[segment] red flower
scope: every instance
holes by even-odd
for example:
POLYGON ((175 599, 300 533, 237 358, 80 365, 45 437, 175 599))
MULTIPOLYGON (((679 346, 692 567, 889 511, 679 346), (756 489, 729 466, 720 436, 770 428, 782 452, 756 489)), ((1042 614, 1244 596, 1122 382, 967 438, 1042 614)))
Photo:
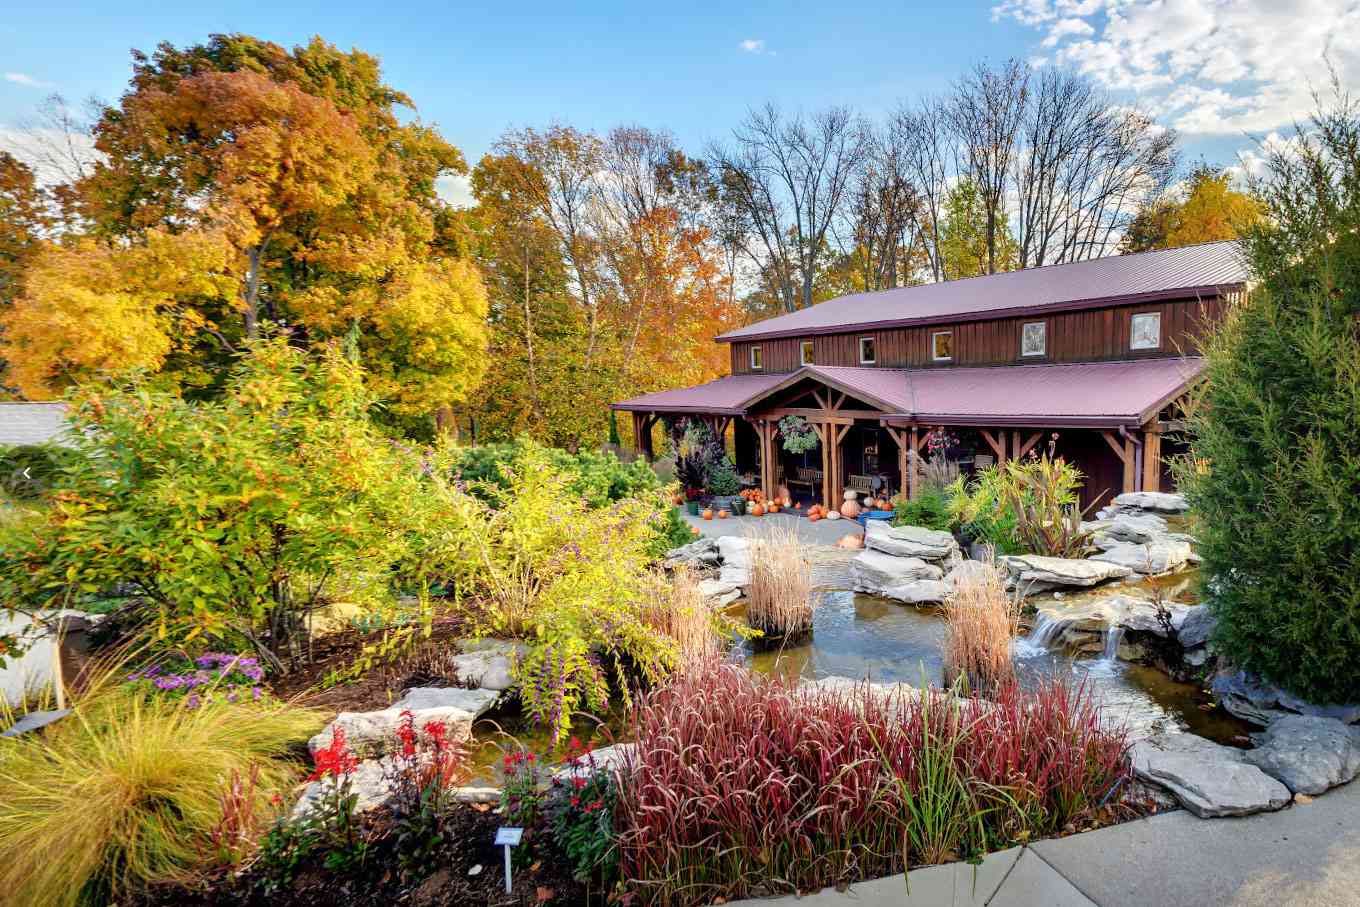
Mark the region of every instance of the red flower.
POLYGON ((401 744, 403 756, 408 757, 414 756, 416 751, 416 732, 414 728, 414 716, 410 710, 403 710, 400 714, 400 723, 396 732, 401 744))
POLYGON ((579 807, 580 803, 580 798, 575 796, 571 798, 571 805, 574 807, 579 807))
POLYGON ((327 747, 318 750, 314 755, 315 769, 308 779, 314 781, 329 776, 337 779, 350 774, 357 768, 358 761, 355 755, 347 746, 345 732, 342 727, 335 727, 331 744, 327 747))
POLYGON ((588 781, 583 777, 577 776, 572 779, 573 786, 578 790, 582 789, 587 785, 588 781))

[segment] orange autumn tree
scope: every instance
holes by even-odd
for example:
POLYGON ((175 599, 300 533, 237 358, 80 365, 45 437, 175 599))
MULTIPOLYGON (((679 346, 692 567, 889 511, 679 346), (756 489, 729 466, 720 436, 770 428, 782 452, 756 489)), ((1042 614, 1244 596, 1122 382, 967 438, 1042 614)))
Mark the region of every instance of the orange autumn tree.
MULTIPOLYGON (((156 303, 160 309, 194 310, 196 318, 175 321, 178 330, 197 325, 197 334, 174 342, 194 355, 163 354, 159 367, 188 390, 212 394, 233 356, 269 322, 291 331, 297 341, 312 343, 346 336, 369 371, 387 417, 411 431, 429 431, 432 415, 464 400, 482 377, 487 298, 477 270, 451 236, 452 212, 434 189, 440 175, 467 171, 462 155, 426 125, 398 120, 396 108, 413 106, 409 98, 383 84, 377 60, 361 52, 343 53, 318 39, 291 51, 244 35, 219 35, 185 50, 163 44, 153 55, 135 54, 132 85, 117 106, 106 109, 94 132, 104 159, 75 189, 95 242, 111 256, 135 255, 157 232, 222 244, 224 263, 219 273, 236 281, 228 306, 194 294, 156 303)), ((33 339, 44 313, 60 310, 62 271, 77 285, 85 278, 55 251, 49 280, 20 301, 33 339)), ((73 356, 70 342, 60 351, 32 341, 24 353, 35 360, 28 372, 42 379, 23 388, 32 396, 54 393, 70 382, 60 360, 73 356)), ((112 373, 132 365, 155 368, 157 357, 101 356, 93 347, 75 357, 112 373)))
MULTIPOLYGON (((7 152, 0 152, 0 316, 6 311, 21 291, 27 272, 41 251, 43 235, 50 224, 42 193, 31 169, 7 152)), ((6 395, 6 386, 12 382, 6 375, 6 362, 0 358, 0 399, 6 395)))
POLYGON ((1121 248, 1124 253, 1179 247, 1206 242, 1234 239, 1262 220, 1261 205, 1252 195, 1232 189, 1230 175, 1218 168, 1202 163, 1192 171, 1187 180, 1182 197, 1152 199, 1142 206, 1127 229, 1121 248))
POLYGON ((687 160, 669 135, 635 127, 617 128, 604 136, 556 125, 507 133, 472 174, 477 207, 466 218, 490 283, 494 356, 504 365, 487 379, 474 408, 481 437, 500 438, 526 433, 541 441, 568 447, 593 446, 605 440, 607 403, 636 393, 715 378, 726 371, 726 359, 711 338, 739 321, 721 251, 702 221, 713 190, 702 165, 687 160))

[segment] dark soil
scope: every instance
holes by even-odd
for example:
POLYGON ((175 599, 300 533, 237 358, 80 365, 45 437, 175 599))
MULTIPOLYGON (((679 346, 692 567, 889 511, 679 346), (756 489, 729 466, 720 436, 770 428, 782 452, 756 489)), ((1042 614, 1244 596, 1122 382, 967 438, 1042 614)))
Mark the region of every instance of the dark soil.
POLYGON ((546 834, 533 843, 532 863, 514 871, 512 893, 504 891, 503 849, 493 844, 501 819, 490 806, 458 805, 450 815, 446 829, 446 842, 428 864, 427 874, 403 875, 392 839, 375 840, 364 870, 342 876, 318 865, 304 865, 287 888, 266 893, 262 869, 255 865, 239 876, 210 880, 190 887, 170 886, 154 889, 130 907, 326 907, 343 904, 353 907, 386 907, 391 904, 418 907, 499 907, 604 904, 606 897, 569 877, 565 860, 546 834))
POLYGON ((358 679, 323 688, 327 676, 334 671, 344 671, 360 657, 364 646, 377 643, 380 634, 364 634, 351 630, 325 636, 316 641, 311 662, 271 679, 271 689, 280 698, 297 700, 299 704, 329 711, 366 711, 386 708, 401 697, 403 690, 415 686, 453 686, 459 679, 446 666, 446 657, 456 653, 453 642, 470 634, 463 620, 446 617, 435 622, 429 638, 416 643, 389 662, 380 661, 358 679))

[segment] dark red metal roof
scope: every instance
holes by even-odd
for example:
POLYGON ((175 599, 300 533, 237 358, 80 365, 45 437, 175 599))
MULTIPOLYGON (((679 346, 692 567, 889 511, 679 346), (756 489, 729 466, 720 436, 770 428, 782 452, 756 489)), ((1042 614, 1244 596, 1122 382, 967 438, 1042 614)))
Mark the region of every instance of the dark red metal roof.
POLYGON ((1245 283, 1249 274, 1235 242, 1226 241, 1041 267, 919 286, 848 295, 727 332, 715 339, 725 341, 824 334, 852 330, 1025 315, 1119 303, 1218 295, 1245 283))
POLYGON ((808 366, 789 374, 729 376, 697 387, 649 394, 614 404, 615 409, 655 412, 697 412, 737 415, 758 410, 760 402, 783 388, 809 378, 839 389, 882 411, 884 419, 922 424, 1055 427, 1062 426, 1131 427, 1143 424, 1190 385, 1204 368, 1202 358, 1159 358, 1141 360, 969 368, 900 369, 808 366))

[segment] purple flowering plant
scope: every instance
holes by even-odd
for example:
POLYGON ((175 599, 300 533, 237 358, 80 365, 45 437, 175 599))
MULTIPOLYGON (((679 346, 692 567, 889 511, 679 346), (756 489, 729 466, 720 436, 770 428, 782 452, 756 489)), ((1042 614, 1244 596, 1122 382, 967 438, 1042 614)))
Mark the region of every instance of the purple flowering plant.
POLYGON ((257 702, 268 695, 263 685, 264 671, 257 658, 237 654, 210 652, 196 657, 174 656, 125 675, 127 683, 153 694, 183 698, 187 707, 196 708, 207 702, 257 702))

